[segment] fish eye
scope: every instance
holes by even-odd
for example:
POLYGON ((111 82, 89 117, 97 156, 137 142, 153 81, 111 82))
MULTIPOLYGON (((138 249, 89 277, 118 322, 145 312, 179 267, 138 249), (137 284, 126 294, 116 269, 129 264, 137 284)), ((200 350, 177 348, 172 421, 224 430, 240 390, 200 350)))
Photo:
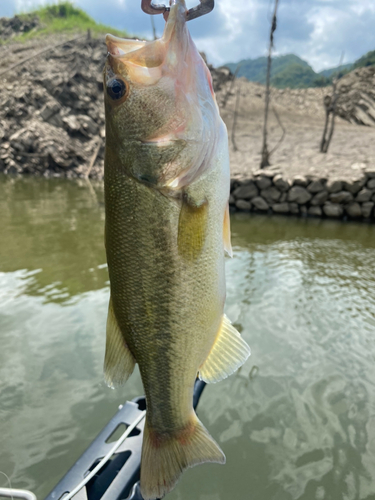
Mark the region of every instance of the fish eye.
POLYGON ((114 100, 118 100, 124 97, 128 92, 128 86, 122 79, 118 78, 113 78, 107 82, 107 92, 110 97, 114 100))

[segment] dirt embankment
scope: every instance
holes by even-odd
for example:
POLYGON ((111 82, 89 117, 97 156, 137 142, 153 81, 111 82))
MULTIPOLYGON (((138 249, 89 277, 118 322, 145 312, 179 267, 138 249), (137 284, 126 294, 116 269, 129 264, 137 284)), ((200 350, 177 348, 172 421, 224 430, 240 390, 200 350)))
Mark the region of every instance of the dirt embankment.
POLYGON ((375 65, 369 67, 359 68, 351 72, 341 79, 338 84, 338 91, 339 95, 337 111, 340 116, 351 123, 375 127, 375 65))
POLYGON ((19 35, 35 30, 41 27, 41 23, 39 17, 33 14, 28 15, 20 16, 17 15, 12 18, 0 18, 0 40, 7 40, 19 35))
MULTIPOLYGON (((88 176, 100 179, 103 175, 105 124, 103 101, 102 72, 106 55, 106 48, 103 39, 92 39, 83 35, 78 40, 62 42, 51 37, 46 39, 23 44, 15 44, 0 48, 0 82, 2 79, 2 91, 0 95, 0 172, 11 174, 61 175, 67 177, 88 176)), ((231 77, 229 69, 216 70, 212 68, 215 88, 220 89, 231 77)))
POLYGON ((7 173, 59 174, 71 177, 85 175, 92 164, 90 175, 100 177, 103 167, 104 112, 102 101, 102 70, 105 57, 104 41, 83 36, 75 41, 67 42, 36 57, 43 50, 61 41, 52 37, 25 45, 14 45, 3 47, 0 53, 0 79, 2 79, 2 91, 0 95, 0 171, 7 173), (27 60, 23 64, 10 68, 23 60, 27 60))
MULTIPOLYGON (((313 88, 297 90, 284 90, 272 89, 268 133, 269 150, 277 147, 271 157, 272 167, 289 179, 301 174, 313 178, 338 178, 348 180, 359 175, 366 169, 375 169, 375 127, 361 126, 343 119, 340 116, 336 117, 334 135, 327 155, 319 152, 325 118, 325 110, 323 104, 324 96, 332 92, 332 88, 313 88), (284 139, 279 143, 285 129, 284 139)), ((226 107, 221 109, 222 116, 227 125, 229 134, 232 177, 240 179, 248 176, 259 169, 261 158, 265 90, 264 86, 240 79, 236 85, 240 92, 237 121, 233 134, 234 114, 236 98, 236 88, 228 99, 226 107)), ((227 90, 224 86, 218 94, 218 101, 222 102, 227 90)))
MULTIPOLYGON (((272 165, 267 169, 260 170, 265 87, 242 80, 237 82, 235 91, 229 95, 226 106, 220 110, 229 130, 232 177, 230 204, 233 210, 301 215, 306 216, 360 219, 373 221, 375 217, 375 128, 371 116, 371 96, 374 86, 369 85, 375 73, 375 68, 364 68, 342 79, 339 86, 338 117, 332 142, 327 154, 319 153, 325 115, 323 104, 324 96, 331 93, 333 89, 280 90, 272 89, 269 128, 269 148, 277 146, 271 158, 272 165), (234 111, 237 102, 238 111, 237 122, 234 130, 234 111), (359 126, 367 119, 370 126, 359 126), (278 143, 284 132, 284 139, 278 143)), ((219 102, 224 103, 231 83, 226 83, 217 94, 219 102)))
MULTIPOLYGON (((102 70, 106 53, 104 40, 82 38, 64 43, 55 48, 51 46, 64 41, 55 37, 31 41, 27 44, 13 44, 0 47, 0 172, 15 174, 60 175, 69 177, 86 176, 101 178, 103 174, 104 148, 104 120, 102 78, 102 70)), ((284 130, 286 135, 270 159, 276 172, 290 179, 297 175, 305 175, 315 178, 339 177, 345 179, 360 175, 364 170, 375 167, 375 127, 357 126, 365 115, 369 126, 372 107, 374 74, 371 68, 362 68, 357 76, 350 74, 340 82, 343 98, 339 103, 339 114, 347 119, 338 118, 332 144, 327 155, 318 152, 324 121, 323 97, 332 89, 279 90, 271 89, 272 101, 270 114, 269 141, 271 148, 277 144, 284 130)), ((230 138, 232 178, 250 178, 259 167, 265 90, 263 86, 240 79, 233 84, 230 73, 226 69, 212 70, 217 97, 230 137, 234 137, 235 148, 230 138), (234 108, 239 91, 237 126, 233 135, 234 108)))

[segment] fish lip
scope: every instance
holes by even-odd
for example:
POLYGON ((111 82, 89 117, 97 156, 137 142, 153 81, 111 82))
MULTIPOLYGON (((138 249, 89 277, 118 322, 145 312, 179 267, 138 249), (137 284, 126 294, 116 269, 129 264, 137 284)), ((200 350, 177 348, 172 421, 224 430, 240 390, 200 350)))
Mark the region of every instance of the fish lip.
POLYGON ((106 34, 105 39, 108 54, 115 58, 121 58, 129 54, 134 52, 148 44, 154 43, 156 41, 163 41, 168 44, 172 35, 173 30, 177 24, 186 24, 186 17, 185 15, 187 11, 185 0, 170 0, 169 14, 162 36, 156 40, 151 41, 134 39, 127 39, 115 36, 110 34, 106 34), (125 50, 123 49, 127 46, 125 50))
MULTIPOLYGON (((118 47, 115 42, 117 41, 115 40, 123 40, 110 34, 106 34, 105 38, 105 42, 107 47, 107 54, 111 55, 113 57, 118 57, 123 54, 121 54, 118 47)), ((122 51, 120 51, 124 53, 126 52, 122 51)))
POLYGON ((112 35, 108 33, 105 37, 105 41, 107 48, 107 54, 115 58, 121 58, 128 54, 136 51, 145 46, 150 41, 135 39, 128 39, 122 38, 112 35), (124 49, 127 44, 127 50, 124 49))

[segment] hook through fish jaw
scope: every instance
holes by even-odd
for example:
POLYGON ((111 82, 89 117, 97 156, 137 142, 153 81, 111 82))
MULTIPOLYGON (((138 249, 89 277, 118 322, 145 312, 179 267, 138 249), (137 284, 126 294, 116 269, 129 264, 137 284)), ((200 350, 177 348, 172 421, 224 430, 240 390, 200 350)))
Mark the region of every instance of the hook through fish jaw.
MULTIPOLYGON (((192 8, 187 11, 187 21, 200 17, 212 11, 214 7, 215 0, 199 0, 200 4, 192 8)), ((162 4, 153 4, 152 0, 142 0, 141 6, 143 11, 148 14, 153 15, 159 14, 163 14, 165 20, 167 20, 169 14, 170 8, 162 4)))

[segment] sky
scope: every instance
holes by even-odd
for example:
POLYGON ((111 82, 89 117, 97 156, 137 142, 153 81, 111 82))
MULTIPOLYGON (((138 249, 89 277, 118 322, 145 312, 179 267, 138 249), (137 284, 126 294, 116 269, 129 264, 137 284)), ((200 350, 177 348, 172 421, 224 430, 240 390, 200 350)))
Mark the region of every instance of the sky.
MULTIPOLYGON (((283 54, 294 53, 308 62, 317 71, 338 65, 343 52, 343 63, 352 62, 370 50, 375 50, 375 0, 279 0, 278 23, 275 39, 275 54, 283 54)), ((266 55, 268 42, 269 30, 274 0, 215 0, 215 8, 212 13, 190 23, 189 27, 198 48, 206 53, 209 62, 217 66, 229 62, 266 55)), ((149 16, 143 13, 140 8, 141 0, 75 0, 75 4, 82 8, 98 22, 122 29, 142 37, 151 37, 151 22, 149 16)), ((28 10, 38 5, 53 2, 46 0, 0 0, 0 17, 13 15, 18 12, 28 10)), ((162 33, 163 25, 162 16, 154 16, 158 35, 162 33)), ((187 0, 188 8, 198 4, 198 0, 187 0)), ((155 3, 163 3, 163 0, 155 0, 155 3)))

